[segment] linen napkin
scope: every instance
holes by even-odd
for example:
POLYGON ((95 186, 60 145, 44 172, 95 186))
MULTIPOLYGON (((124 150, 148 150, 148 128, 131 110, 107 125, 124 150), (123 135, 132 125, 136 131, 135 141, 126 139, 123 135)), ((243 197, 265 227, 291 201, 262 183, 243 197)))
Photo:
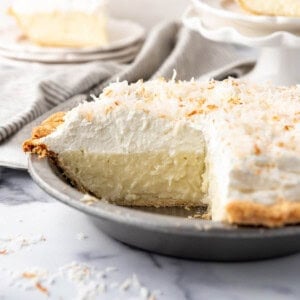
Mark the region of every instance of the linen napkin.
POLYGON ((132 63, 126 65, 113 62, 95 62, 78 65, 28 65, 28 67, 17 68, 2 67, 0 71, 0 85, 1 89, 0 108, 0 165, 18 168, 27 168, 26 156, 21 152, 21 144, 30 134, 31 128, 35 126, 35 122, 24 126, 51 109, 56 110, 72 106, 79 101, 88 100, 91 94, 98 95, 107 84, 116 80, 125 80, 132 82, 142 78, 146 80, 158 76, 171 77, 175 68, 177 72, 177 79, 187 80, 200 77, 213 71, 215 76, 220 75, 216 69, 221 68, 221 78, 228 75, 239 76, 253 67, 253 62, 248 62, 240 61, 240 55, 234 46, 212 42, 202 38, 199 34, 188 29, 175 22, 159 24, 149 34, 140 52, 132 63), (240 65, 244 65, 240 72, 231 72, 233 64, 237 71, 240 65))

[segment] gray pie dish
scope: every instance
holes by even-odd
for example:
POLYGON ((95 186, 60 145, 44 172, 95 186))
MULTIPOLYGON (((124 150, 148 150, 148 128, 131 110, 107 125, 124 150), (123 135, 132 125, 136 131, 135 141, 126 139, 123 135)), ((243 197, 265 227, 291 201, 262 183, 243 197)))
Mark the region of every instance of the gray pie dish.
POLYGON ((47 159, 39 159, 33 155, 29 155, 29 172, 36 183, 49 194, 58 200, 88 215, 93 222, 104 232, 117 240, 138 248, 162 254, 184 258, 219 261, 246 261, 270 258, 292 254, 300 251, 300 226, 291 226, 275 229, 252 227, 241 227, 200 219, 191 219, 186 216, 194 213, 185 209, 132 208, 119 206, 100 200, 91 206, 82 201, 84 195, 66 181, 52 162, 47 159))

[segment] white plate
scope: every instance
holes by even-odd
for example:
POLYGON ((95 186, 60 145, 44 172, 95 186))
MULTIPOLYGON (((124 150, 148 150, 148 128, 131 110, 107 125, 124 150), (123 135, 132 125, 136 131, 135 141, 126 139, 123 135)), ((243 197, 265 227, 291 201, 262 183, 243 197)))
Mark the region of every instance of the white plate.
POLYGON ((300 18, 287 17, 279 16, 272 16, 252 15, 241 9, 235 0, 193 0, 194 5, 198 10, 202 12, 205 19, 209 19, 211 17, 217 17, 221 21, 228 21, 231 23, 242 24, 245 26, 254 26, 274 31, 282 30, 283 31, 287 31, 300 32, 300 18))
POLYGON ((224 26, 220 27, 216 25, 212 27, 212 23, 207 22, 207 17, 204 16, 204 13, 199 13, 192 7, 188 8, 183 17, 183 23, 189 28, 199 32, 205 37, 210 40, 219 42, 223 42, 239 44, 247 46, 256 47, 280 47, 281 45, 285 45, 285 47, 294 48, 300 48, 300 36, 294 34, 289 32, 281 31, 275 31, 270 33, 263 31, 258 30, 254 31, 251 30, 242 26, 237 26, 236 24, 231 26, 224 26))
POLYGON ((189 7, 183 17, 183 23, 188 27, 199 32, 208 39, 218 42, 234 43, 253 47, 257 47, 262 49, 254 69, 247 75, 245 79, 255 82, 266 82, 270 81, 274 84, 283 85, 290 85, 299 84, 300 80, 300 75, 299 71, 300 67, 299 51, 300 45, 300 36, 288 31, 273 31, 269 33, 265 31, 260 30, 258 26, 253 26, 251 30, 246 26, 242 26, 234 22, 220 27, 212 22, 213 17, 208 22, 208 17, 204 12, 200 12, 193 7, 189 7))
POLYGON ((143 40, 145 36, 145 31, 143 27, 136 23, 126 20, 109 19, 107 28, 109 41, 108 45, 98 47, 76 48, 55 48, 38 46, 26 39, 22 38, 22 34, 16 25, 12 25, 4 27, 0 30, 0 47, 2 50, 26 53, 37 54, 64 54, 69 53, 81 55, 85 54, 109 52, 122 49, 143 40))
POLYGON ((69 52, 61 53, 36 53, 8 50, 0 48, 0 56, 5 58, 18 60, 30 62, 51 63, 78 63, 99 60, 106 60, 121 61, 123 62, 132 60, 136 56, 140 49, 143 43, 139 43, 130 46, 130 47, 117 50, 110 52, 89 53, 83 54, 67 53, 69 52))

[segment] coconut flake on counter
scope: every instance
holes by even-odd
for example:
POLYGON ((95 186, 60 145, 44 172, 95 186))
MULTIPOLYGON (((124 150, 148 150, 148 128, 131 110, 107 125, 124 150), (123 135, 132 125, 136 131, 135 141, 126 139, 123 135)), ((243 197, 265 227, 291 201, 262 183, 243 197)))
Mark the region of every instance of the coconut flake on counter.
POLYGON ((29 248, 29 250, 32 245, 35 245, 46 241, 46 239, 44 235, 27 236, 23 235, 16 235, 18 236, 14 236, 0 237, 0 256, 2 255, 6 255, 14 253, 19 251, 25 248, 29 248))
POLYGON ((82 232, 79 232, 78 234, 77 232, 76 239, 81 241, 84 240, 88 239, 88 235, 82 232))
POLYGON ((160 291, 150 291, 150 289, 142 284, 136 274, 133 274, 127 278, 123 279, 120 283, 114 280, 113 276, 111 274, 118 271, 118 268, 109 266, 101 270, 86 264, 74 261, 61 267, 55 272, 36 267, 32 268, 28 268, 20 271, 11 271, 7 269, 1 269, 0 271, 7 273, 10 278, 9 286, 21 289, 25 292, 30 292, 34 291, 47 295, 45 296, 57 295, 57 290, 55 290, 55 284, 71 285, 75 293, 73 299, 80 300, 91 300, 104 295, 105 294, 111 294, 120 298, 121 300, 126 295, 146 300, 158 300, 157 296, 162 294, 160 291))

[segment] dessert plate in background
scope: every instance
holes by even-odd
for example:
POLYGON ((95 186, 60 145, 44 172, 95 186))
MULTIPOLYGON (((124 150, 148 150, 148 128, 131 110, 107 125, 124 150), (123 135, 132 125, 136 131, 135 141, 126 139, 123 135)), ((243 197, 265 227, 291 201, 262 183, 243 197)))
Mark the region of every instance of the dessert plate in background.
POLYGON ((113 51, 109 52, 98 52, 93 53, 77 54, 70 52, 61 53, 57 54, 51 53, 36 53, 17 51, 12 50, 8 51, 0 48, 0 56, 12 60, 26 61, 30 62, 49 63, 80 63, 98 60, 107 60, 119 62, 129 62, 133 60, 141 48, 143 43, 139 42, 128 47, 113 51))
POLYGON ((258 27, 251 28, 246 26, 239 26, 235 23, 227 23, 226 26, 220 26, 222 23, 216 23, 212 18, 209 19, 204 12, 200 12, 194 7, 190 5, 183 15, 182 20, 185 26, 198 32, 207 39, 219 42, 224 42, 238 44, 253 47, 260 47, 267 48, 271 47, 278 48, 294 48, 298 50, 300 47, 300 35, 285 31, 268 31, 262 30, 258 27))
POLYGON ((279 16, 271 16, 255 15, 248 13, 240 8, 235 0, 192 0, 194 6, 198 11, 202 13, 204 22, 209 22, 210 18, 215 24, 219 23, 221 27, 222 26, 240 25, 248 28, 249 29, 259 31, 257 30, 268 32, 269 34, 276 31, 289 31, 295 33, 300 33, 300 18, 287 17, 279 16))
POLYGON ((103 57, 107 60, 111 57, 114 58, 124 56, 124 51, 131 51, 126 48, 136 49, 140 47, 146 34, 144 28, 138 24, 127 20, 121 20, 109 19, 108 24, 108 36, 109 42, 107 45, 99 47, 77 48, 55 48, 38 46, 23 37, 16 25, 3 26, 0 32, 0 55, 13 59, 44 62, 52 63, 89 61, 103 57))
POLYGON ((272 229, 249 227, 241 227, 200 219, 192 219, 187 216, 194 216, 194 211, 189 211, 183 208, 131 208, 118 206, 101 200, 96 201, 91 197, 87 197, 64 180, 59 170, 47 159, 40 160, 32 154, 29 158, 29 171, 34 181, 48 193, 60 201, 87 214, 100 229, 112 237, 120 241, 148 251, 179 257, 195 259, 222 261, 246 261, 276 257, 295 253, 300 251, 300 226, 292 226, 276 229, 272 229))
MULTIPOLYGON (((245 23, 235 19, 235 13, 224 12, 226 18, 222 18, 217 15, 223 11, 219 8, 207 5, 208 0, 193 0, 195 5, 188 8, 184 14, 182 19, 185 26, 198 32, 207 39, 218 42, 233 43, 252 47, 261 48, 258 57, 257 62, 254 69, 243 78, 253 82, 271 82, 278 85, 294 85, 299 83, 300 79, 300 75, 299 71, 300 65, 299 53, 300 43, 300 35, 295 32, 291 31, 276 30, 277 26, 266 28, 262 28, 261 24, 257 22, 245 23), (214 13, 210 14, 202 7, 209 7, 214 13), (202 5, 196 7, 196 4, 202 3, 202 5), (231 21, 230 15, 233 16, 231 21)), ((284 20, 287 22, 290 18, 292 23, 295 18, 254 16, 250 15, 251 18, 260 18, 284 20)), ((211 3, 219 3, 223 0, 212 0, 211 3)), ((300 17, 298 20, 298 31, 300 28, 300 17)))

